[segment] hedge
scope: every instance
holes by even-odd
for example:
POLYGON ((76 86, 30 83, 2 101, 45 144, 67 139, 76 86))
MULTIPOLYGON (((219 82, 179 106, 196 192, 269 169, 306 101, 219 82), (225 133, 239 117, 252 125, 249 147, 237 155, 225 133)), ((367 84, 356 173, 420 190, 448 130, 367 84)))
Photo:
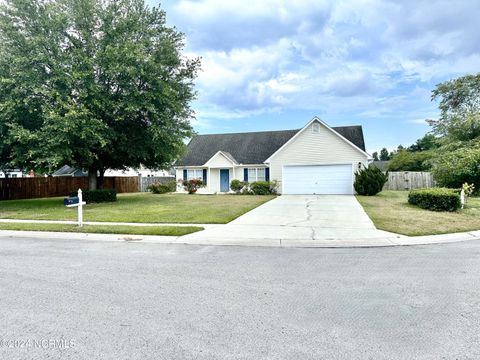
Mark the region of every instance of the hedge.
MULTIPOLYGON (((87 204, 90 203, 114 202, 117 201, 117 194, 116 189, 98 189, 96 190, 89 190, 83 191, 82 196, 83 199, 87 204)), ((78 195, 76 191, 69 194, 70 197, 74 197, 78 195)))
POLYGON ((410 204, 418 206, 425 209, 436 211, 455 211, 461 207, 461 202, 459 190, 446 188, 431 188, 427 189, 411 189, 408 196, 408 201, 410 204))

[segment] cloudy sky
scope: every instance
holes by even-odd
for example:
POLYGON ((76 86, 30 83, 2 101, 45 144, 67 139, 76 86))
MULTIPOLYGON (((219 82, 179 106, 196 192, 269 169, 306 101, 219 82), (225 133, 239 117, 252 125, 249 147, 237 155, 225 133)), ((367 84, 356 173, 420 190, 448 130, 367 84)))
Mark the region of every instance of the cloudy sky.
MULTIPOLYGON (((395 148, 398 144, 409 145, 430 129, 423 120, 438 117, 437 105, 429 99, 431 91, 438 83, 451 78, 480 71, 480 34, 478 22, 480 7, 478 0, 440 1, 421 1, 342 0, 334 1, 308 0, 256 0, 165 0, 160 5, 167 13, 167 21, 186 34, 187 43, 186 55, 202 57, 202 70, 197 81, 198 97, 193 106, 198 117, 193 126, 199 134, 300 128, 316 115, 332 126, 358 124, 363 125, 367 149, 370 153, 384 146, 395 148)), ((147 0, 150 5, 159 5, 159 0, 147 0)))

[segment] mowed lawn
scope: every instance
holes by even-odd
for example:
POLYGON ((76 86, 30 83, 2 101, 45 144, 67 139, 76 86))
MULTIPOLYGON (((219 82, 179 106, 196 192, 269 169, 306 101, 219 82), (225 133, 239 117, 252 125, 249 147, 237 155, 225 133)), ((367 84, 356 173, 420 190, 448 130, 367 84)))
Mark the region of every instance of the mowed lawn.
MULTIPOLYGON (((84 208, 84 221, 117 222, 173 223, 226 223, 256 207, 274 198, 274 196, 226 195, 203 195, 169 194, 158 195, 149 193, 134 193, 130 194, 118 194, 118 202, 95 204, 87 204, 84 208)), ((0 201, 0 219, 57 220, 76 220, 77 214, 77 208, 66 208, 63 204, 63 198, 48 198, 25 200, 0 201)))
POLYGON ((375 196, 357 196, 357 198, 378 229, 411 236, 429 235, 480 230, 480 198, 468 198, 466 208, 455 212, 438 212, 421 209, 415 206, 408 204, 408 191, 384 191, 375 196))

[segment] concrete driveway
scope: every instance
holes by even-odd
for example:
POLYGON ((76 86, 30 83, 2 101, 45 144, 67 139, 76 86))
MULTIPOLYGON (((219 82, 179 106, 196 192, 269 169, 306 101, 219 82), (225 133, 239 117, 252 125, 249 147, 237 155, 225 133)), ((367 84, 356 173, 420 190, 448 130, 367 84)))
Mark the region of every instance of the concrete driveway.
POLYGON ((354 196, 342 195, 283 195, 258 207, 224 226, 209 229, 205 231, 182 237, 191 241, 197 240, 201 242, 219 238, 227 238, 236 242, 240 240, 251 241, 261 244, 262 240, 280 239, 285 242, 303 240, 310 241, 359 240, 392 237, 397 237, 398 235, 376 229, 373 223, 354 196))

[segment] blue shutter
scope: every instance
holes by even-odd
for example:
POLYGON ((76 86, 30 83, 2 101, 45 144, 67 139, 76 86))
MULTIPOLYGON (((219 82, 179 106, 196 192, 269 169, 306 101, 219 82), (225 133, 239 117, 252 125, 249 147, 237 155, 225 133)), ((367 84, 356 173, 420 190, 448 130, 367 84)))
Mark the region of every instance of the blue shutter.
POLYGON ((269 167, 265 168, 265 179, 266 181, 270 181, 270 177, 269 168, 267 168, 269 167))
POLYGON ((183 180, 187 180, 187 171, 185 168, 183 171, 183 180))
POLYGON ((248 168, 244 168, 244 181, 247 182, 248 182, 248 168))
POLYGON ((203 182, 205 186, 207 183, 207 169, 203 169, 203 182))

